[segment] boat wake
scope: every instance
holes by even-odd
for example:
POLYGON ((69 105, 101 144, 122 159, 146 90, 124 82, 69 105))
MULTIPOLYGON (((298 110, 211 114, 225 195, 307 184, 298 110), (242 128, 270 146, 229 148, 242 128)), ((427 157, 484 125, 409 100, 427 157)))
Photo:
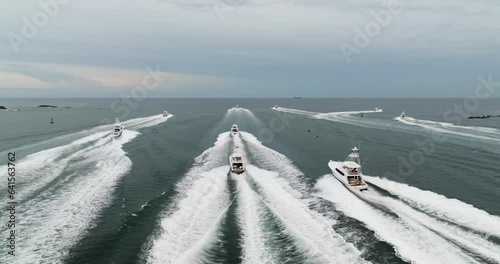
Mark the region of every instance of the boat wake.
POLYGON ((268 248, 266 248, 266 243, 270 238, 263 228, 265 224, 266 213, 263 208, 261 201, 249 184, 246 173, 231 178, 236 181, 238 193, 238 225, 240 226, 242 234, 242 262, 246 264, 276 263, 268 248))
MULTIPOLYGON (((133 164, 122 147, 125 143, 129 142, 139 135, 137 131, 125 130, 119 138, 113 138, 108 125, 106 132, 93 129, 77 134, 83 137, 72 141, 67 144, 36 152, 18 161, 17 166, 21 169, 16 180, 16 188, 23 191, 16 194, 16 199, 22 211, 22 222, 16 225, 20 233, 24 234, 17 239, 16 249, 23 253, 16 257, 22 263, 37 263, 41 260, 51 263, 61 263, 68 254, 71 247, 77 243, 93 225, 102 209, 108 205, 113 197, 113 191, 121 177, 125 175, 133 164)), ((8 262, 4 258, 8 254, 1 254, 0 263, 8 262)), ((1 171, 7 171, 6 166, 0 166, 1 171)), ((0 217, 0 221, 6 221, 5 217, 0 217)), ((2 225, 1 232, 6 231, 2 225)), ((7 190, 1 189, 2 194, 7 190)))
POLYGON ((250 264, 265 263, 293 263, 294 260, 301 259, 301 263, 364 263, 360 252, 352 245, 348 243, 332 229, 332 220, 309 208, 309 203, 313 197, 308 197, 306 185, 299 179, 303 176, 285 156, 265 147, 252 134, 241 132, 231 138, 227 132, 220 134, 214 146, 204 152, 195 159, 195 164, 177 186, 177 194, 173 202, 166 208, 156 231, 145 248, 144 259, 147 263, 213 263, 210 253, 215 249, 220 252, 225 230, 222 226, 227 224, 229 208, 236 202, 236 221, 238 228, 232 232, 239 232, 242 263, 250 264), (237 148, 242 153, 246 171, 241 174, 229 174, 228 157, 237 148), (252 165, 250 160, 254 160, 258 165, 269 168, 276 168, 275 172, 252 165), (231 191, 231 182, 235 184, 234 199, 231 191), (265 157, 275 157, 270 160, 265 157))
POLYGON ((467 126, 462 126, 444 122, 440 122, 427 120, 416 119, 411 117, 396 117, 393 119, 407 125, 416 126, 435 133, 445 134, 465 137, 495 142, 496 144, 500 143, 500 130, 498 129, 485 127, 467 126))
POLYGON ((474 147, 479 146, 494 152, 498 152, 497 146, 500 142, 500 129, 484 127, 468 126, 463 126, 455 125, 450 123, 416 119, 411 117, 406 116, 405 118, 397 117, 393 119, 400 122, 384 119, 362 118, 358 117, 363 113, 374 113, 381 112, 376 110, 366 111, 353 111, 341 112, 323 113, 311 112, 293 109, 283 108, 273 109, 275 110, 295 114, 306 116, 310 118, 319 119, 342 123, 369 128, 375 128, 389 130, 397 130, 412 133, 429 132, 447 136, 447 139, 451 140, 455 143, 470 146, 470 140, 474 140, 474 147), (482 141, 479 145, 477 141, 482 141), (493 148, 491 143, 495 144, 493 148), (463 139, 467 139, 465 142, 463 139))
POLYGON ((408 261, 418 263, 498 263, 500 259, 499 245, 489 240, 486 235, 497 235, 500 219, 474 207, 457 200, 449 199, 444 196, 405 185, 376 177, 364 176, 366 181, 392 194, 396 198, 380 195, 371 191, 363 193, 364 198, 360 199, 348 190, 331 175, 326 175, 316 183, 316 195, 334 203, 336 207, 350 217, 354 218, 366 224, 368 228, 374 231, 380 239, 392 245, 400 257, 408 261), (397 215, 396 217, 364 202, 364 199, 373 201, 384 206, 397 215))
POLYGON ((217 242, 219 224, 224 218, 231 201, 227 181, 228 168, 227 161, 230 140, 229 133, 221 133, 214 146, 197 157, 193 166, 176 188, 177 195, 172 203, 163 214, 158 229, 152 237, 146 250, 144 259, 149 263, 208 263, 203 254, 205 249, 217 242))
POLYGON ((367 110, 355 111, 332 112, 328 113, 322 113, 293 109, 280 107, 278 108, 271 108, 274 110, 289 113, 307 116, 322 119, 326 119, 338 117, 345 117, 347 116, 373 113, 378 113, 382 112, 382 109, 367 110))
MULTIPOLYGON (((63 145, 66 145, 79 140, 93 136, 99 133, 103 133, 103 135, 110 134, 112 133, 113 124, 109 124, 101 125, 94 127, 81 131, 60 136, 47 140, 30 144, 16 148, 16 152, 20 152, 29 154, 63 145)), ((124 131, 131 130, 139 130, 143 128, 156 126, 165 122, 174 116, 170 114, 169 116, 165 117, 161 115, 157 115, 146 117, 132 119, 124 121, 120 123, 125 127, 124 131)), ((0 152, 0 155, 2 155, 6 152, 0 152)))
POLYGON ((247 165, 247 174, 249 178, 255 185, 255 191, 262 201, 283 227, 283 232, 292 238, 295 245, 303 255, 308 257, 304 259, 304 263, 361 263, 365 262, 360 256, 361 254, 355 247, 348 243, 332 229, 332 221, 309 208, 309 204, 312 198, 308 194, 308 189, 304 182, 302 173, 283 155, 266 147, 251 134, 244 132, 240 132, 248 150, 248 154, 254 159, 259 167, 252 165, 247 165))

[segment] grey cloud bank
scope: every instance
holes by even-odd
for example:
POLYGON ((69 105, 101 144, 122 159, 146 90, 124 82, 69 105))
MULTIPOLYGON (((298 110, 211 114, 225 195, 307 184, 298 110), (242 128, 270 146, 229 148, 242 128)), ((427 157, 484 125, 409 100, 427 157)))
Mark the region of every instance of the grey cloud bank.
POLYGON ((288 96, 287 91, 305 96, 343 96, 366 97, 404 96, 449 97, 466 95, 479 75, 490 73, 500 73, 498 47, 500 43, 499 26, 493 21, 500 16, 500 5, 494 1, 425 1, 413 2, 401 0, 401 12, 391 12, 390 22, 385 26, 388 19, 384 11, 390 1, 225 1, 119 1, 41 0, 10 4, 2 8, 0 29, 5 39, 0 45, 3 52, 0 58, 0 96, 26 96, 28 90, 35 96, 51 96, 53 92, 63 96, 115 96, 126 90, 130 90, 137 81, 131 78, 121 81, 114 80, 115 76, 132 72, 138 76, 145 66, 158 64, 165 73, 174 73, 174 80, 163 84, 149 96, 200 96, 200 91, 205 91, 207 96, 236 96, 288 96), (369 45, 363 46, 356 45, 357 28, 369 38, 369 45), (44 16, 38 15, 38 22, 34 22, 33 15, 43 11, 47 16, 47 23, 42 23, 44 16), (215 11, 213 6, 226 7, 223 13, 215 11), (49 13, 39 6, 42 2, 49 6, 49 13), (27 65, 28 69, 16 67, 8 65, 27 65), (23 29, 32 35, 23 34, 23 29), (380 31, 373 23, 378 23, 380 31))

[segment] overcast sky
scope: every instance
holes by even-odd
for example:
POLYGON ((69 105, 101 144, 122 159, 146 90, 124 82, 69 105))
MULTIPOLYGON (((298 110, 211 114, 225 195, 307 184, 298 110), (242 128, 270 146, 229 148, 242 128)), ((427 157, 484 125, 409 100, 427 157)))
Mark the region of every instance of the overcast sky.
POLYGON ((413 1, 383 0, 174 0, 22 0, 16 1, 0 0, 0 97, 108 97, 129 94, 134 87, 141 86, 148 67, 161 70, 162 82, 148 96, 175 97, 333 97, 459 97, 473 94, 479 77, 493 74, 493 79, 500 81, 500 2, 493 0, 425 0, 413 1), (355 45, 355 37, 369 26, 368 45, 355 45), (351 54, 346 58, 341 46, 350 47, 351 54), (389 14, 391 18, 381 15, 377 21, 373 14, 389 14))

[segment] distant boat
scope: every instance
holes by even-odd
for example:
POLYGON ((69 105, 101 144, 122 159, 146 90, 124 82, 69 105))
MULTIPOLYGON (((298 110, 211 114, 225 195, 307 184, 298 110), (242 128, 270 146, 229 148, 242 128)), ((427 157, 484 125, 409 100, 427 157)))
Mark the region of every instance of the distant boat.
POLYGON ((405 112, 403 111, 400 116, 401 119, 404 119, 406 116, 405 112))
POLYGON ((272 108, 274 109, 278 109, 279 108, 278 105, 276 105, 272 108))
POLYGON ((238 103, 235 107, 235 108, 239 108, 239 107, 238 103))
POLYGON ((295 96, 295 97, 292 98, 294 99, 301 99, 303 98, 299 96, 295 96))
POLYGON ((239 130, 237 125, 235 124, 234 124, 231 129, 230 137, 231 135, 231 137, 235 136, 239 134, 239 130))
POLYGON ((50 123, 53 124, 54 122, 54 118, 52 116, 50 123))
POLYGON ((168 117, 169 113, 166 111, 163 112, 163 117, 168 117))
POLYGON ((383 112, 383 109, 376 107, 375 107, 374 111, 377 112, 383 112))
POLYGON ((118 137, 121 136, 122 133, 124 129, 124 125, 123 127, 119 122, 119 120, 117 117, 115 120, 115 124, 113 132, 114 137, 118 137))

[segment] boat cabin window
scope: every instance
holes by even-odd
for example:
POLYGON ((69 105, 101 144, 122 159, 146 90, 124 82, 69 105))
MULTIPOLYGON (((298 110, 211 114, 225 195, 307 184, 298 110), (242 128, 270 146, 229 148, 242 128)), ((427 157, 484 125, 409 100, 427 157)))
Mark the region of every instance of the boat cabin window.
POLYGON ((346 169, 348 173, 348 174, 355 175, 359 174, 359 172, 358 168, 352 168, 346 167, 346 169))

